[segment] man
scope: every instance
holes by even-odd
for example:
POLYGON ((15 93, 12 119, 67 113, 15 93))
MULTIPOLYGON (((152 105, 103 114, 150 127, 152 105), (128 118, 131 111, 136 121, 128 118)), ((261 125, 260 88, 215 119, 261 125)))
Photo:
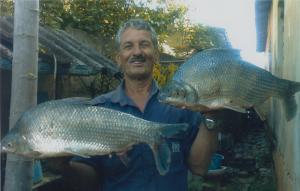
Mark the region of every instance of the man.
POLYGON ((85 159, 76 156, 70 163, 73 174, 80 180, 76 183, 83 185, 83 190, 90 190, 117 191, 121 190, 130 191, 139 191, 143 190, 148 191, 187 191, 187 173, 189 169, 193 174, 204 175, 206 172, 212 155, 216 149, 217 143, 217 131, 209 131, 201 120, 203 117, 198 113, 164 104, 159 102, 157 98, 159 91, 155 81, 153 80, 152 73, 154 65, 159 59, 158 45, 156 33, 148 23, 139 19, 133 19, 125 23, 118 32, 116 38, 116 44, 118 51, 116 60, 120 68, 124 75, 124 79, 120 86, 115 90, 104 95, 97 97, 93 100, 94 105, 111 108, 125 112, 147 120, 165 123, 187 123, 191 126, 191 130, 183 137, 179 139, 171 138, 167 140, 170 146, 171 152, 171 162, 169 172, 165 175, 160 175, 157 171, 152 152, 148 145, 142 144, 136 145, 126 153, 130 163, 124 165, 117 153, 110 156, 98 156, 85 159))

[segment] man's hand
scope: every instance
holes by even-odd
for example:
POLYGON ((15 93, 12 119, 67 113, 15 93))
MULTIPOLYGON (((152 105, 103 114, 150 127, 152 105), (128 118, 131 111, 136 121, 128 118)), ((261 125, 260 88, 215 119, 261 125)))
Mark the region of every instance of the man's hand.
MULTIPOLYGON (((224 121, 226 117, 225 112, 226 114, 226 110, 222 109, 223 110, 213 110, 205 112, 202 112, 203 117, 204 115, 204 120, 212 120, 214 124, 212 125, 214 125, 213 129, 221 131, 220 130, 222 129, 224 122, 224 121)), ((209 123, 208 125, 206 121, 206 125, 209 126, 209 123)), ((209 130, 212 127, 208 127, 209 130)))
POLYGON ((133 148, 134 147, 131 146, 127 147, 124 151, 118 152, 116 154, 120 159, 125 166, 128 166, 128 164, 130 160, 127 155, 127 152, 133 148))
POLYGON ((77 191, 83 191, 87 190, 92 191, 99 191, 100 179, 100 177, 96 171, 93 167, 81 162, 74 161, 70 160, 68 167, 66 170, 65 175, 64 175, 67 182, 72 188, 73 189, 77 191))

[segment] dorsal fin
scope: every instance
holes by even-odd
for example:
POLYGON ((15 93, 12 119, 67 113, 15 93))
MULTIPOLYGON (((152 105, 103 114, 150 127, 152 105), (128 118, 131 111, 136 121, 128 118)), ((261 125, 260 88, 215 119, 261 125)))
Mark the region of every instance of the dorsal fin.
POLYGON ((205 54, 212 55, 216 56, 217 55, 221 55, 218 57, 223 57, 224 59, 224 57, 232 59, 239 59, 240 61, 241 57, 240 55, 240 51, 239 49, 223 48, 214 48, 210 49, 207 49, 200 52, 198 53, 201 54, 205 54))

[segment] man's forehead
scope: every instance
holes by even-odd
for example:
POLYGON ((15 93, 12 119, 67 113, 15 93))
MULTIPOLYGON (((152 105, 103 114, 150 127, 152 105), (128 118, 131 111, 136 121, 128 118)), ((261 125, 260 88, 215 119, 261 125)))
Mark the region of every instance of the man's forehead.
POLYGON ((121 35, 121 43, 124 43, 134 41, 150 41, 151 43, 151 33, 148 31, 142 29, 140 30, 132 28, 127 28, 121 35))

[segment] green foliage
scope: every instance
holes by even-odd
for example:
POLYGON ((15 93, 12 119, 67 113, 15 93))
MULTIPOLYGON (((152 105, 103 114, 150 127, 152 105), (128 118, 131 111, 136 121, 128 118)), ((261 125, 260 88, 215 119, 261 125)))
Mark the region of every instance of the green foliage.
POLYGON ((103 94, 113 90, 114 89, 119 85, 120 81, 114 77, 106 74, 100 73, 93 77, 94 79, 91 84, 89 89, 90 95, 91 97, 95 97, 95 96, 103 94))
POLYGON ((202 186, 203 188, 203 184, 204 182, 203 177, 190 174, 188 176, 188 191, 201 191, 203 190, 202 186))
MULTIPOLYGON (((121 23, 131 18, 142 18, 150 22, 158 34, 159 44, 167 43, 174 51, 177 57, 187 57, 196 51, 208 48, 217 47, 221 47, 227 44, 225 36, 225 32, 218 29, 196 25, 189 23, 185 16, 187 9, 184 5, 178 5, 173 1, 169 1, 161 0, 156 2, 154 7, 151 0, 140 1, 128 0, 46 0, 40 0, 40 18, 41 24, 47 25, 55 28, 64 29, 67 27, 73 27, 84 31, 92 35, 96 35, 102 38, 105 45, 104 54, 110 58, 113 58, 115 54, 113 44, 114 37, 121 23)), ((13 0, 1 0, 1 15, 13 15, 13 0)), ((159 48, 162 50, 162 46, 159 48)))
POLYGON ((94 34, 101 34, 103 37, 112 38, 118 29, 121 23, 131 18, 142 18, 150 22, 158 33, 166 36, 167 32, 164 27, 172 24, 175 19, 183 16, 184 12, 183 8, 170 7, 167 11, 161 8, 152 9, 142 4, 138 4, 131 0, 117 0, 119 1, 111 0, 66 0, 62 1, 58 0, 41 0, 41 22, 44 24, 64 29, 65 27, 70 26, 94 34))
POLYGON ((166 83, 167 82, 172 78, 178 67, 178 65, 172 64, 163 64, 165 65, 159 64, 155 64, 154 67, 153 73, 153 77, 158 83, 161 87, 165 85, 166 83))
POLYGON ((64 19, 64 1, 56 0, 40 0, 40 21, 42 24, 50 26, 54 28, 61 28, 62 23, 65 22, 64 19))
MULTIPOLYGON (((114 58, 116 53, 114 47, 114 36, 121 24, 131 18, 142 18, 151 23, 158 35, 160 51, 163 52, 162 46, 164 43, 169 45, 177 57, 186 58, 195 52, 204 49, 216 47, 223 47, 228 45, 224 30, 198 25, 191 24, 186 17, 187 8, 183 5, 178 5, 173 1, 158 0, 154 7, 152 1, 148 0, 138 1, 128 0, 45 0, 40 0, 40 18, 41 24, 50 26, 54 28, 64 29, 70 27, 82 30, 89 34, 101 37, 103 46, 102 50, 104 55, 110 58, 114 58)), ((1 15, 13 15, 13 0, 1 0, 1 15)))
MULTIPOLYGON (((136 1, 130 0, 84 0, 40 0, 41 18, 41 23, 56 28, 64 29, 68 26, 82 30, 92 35, 98 35, 103 38, 105 46, 105 55, 113 59, 115 53, 113 51, 114 49, 113 44, 114 36, 121 24, 131 18, 142 18, 151 23, 158 35, 160 44, 162 44, 169 35, 170 33, 167 26, 171 26, 174 24, 174 20, 181 20, 186 12, 186 8, 182 6, 175 6, 175 4, 167 7, 161 6, 151 9, 147 3, 136 3, 136 1)), ((162 1, 159 5, 164 5, 162 1)))
POLYGON ((13 14, 14 7, 13 0, 0 0, 0 16, 12 16, 13 14))

